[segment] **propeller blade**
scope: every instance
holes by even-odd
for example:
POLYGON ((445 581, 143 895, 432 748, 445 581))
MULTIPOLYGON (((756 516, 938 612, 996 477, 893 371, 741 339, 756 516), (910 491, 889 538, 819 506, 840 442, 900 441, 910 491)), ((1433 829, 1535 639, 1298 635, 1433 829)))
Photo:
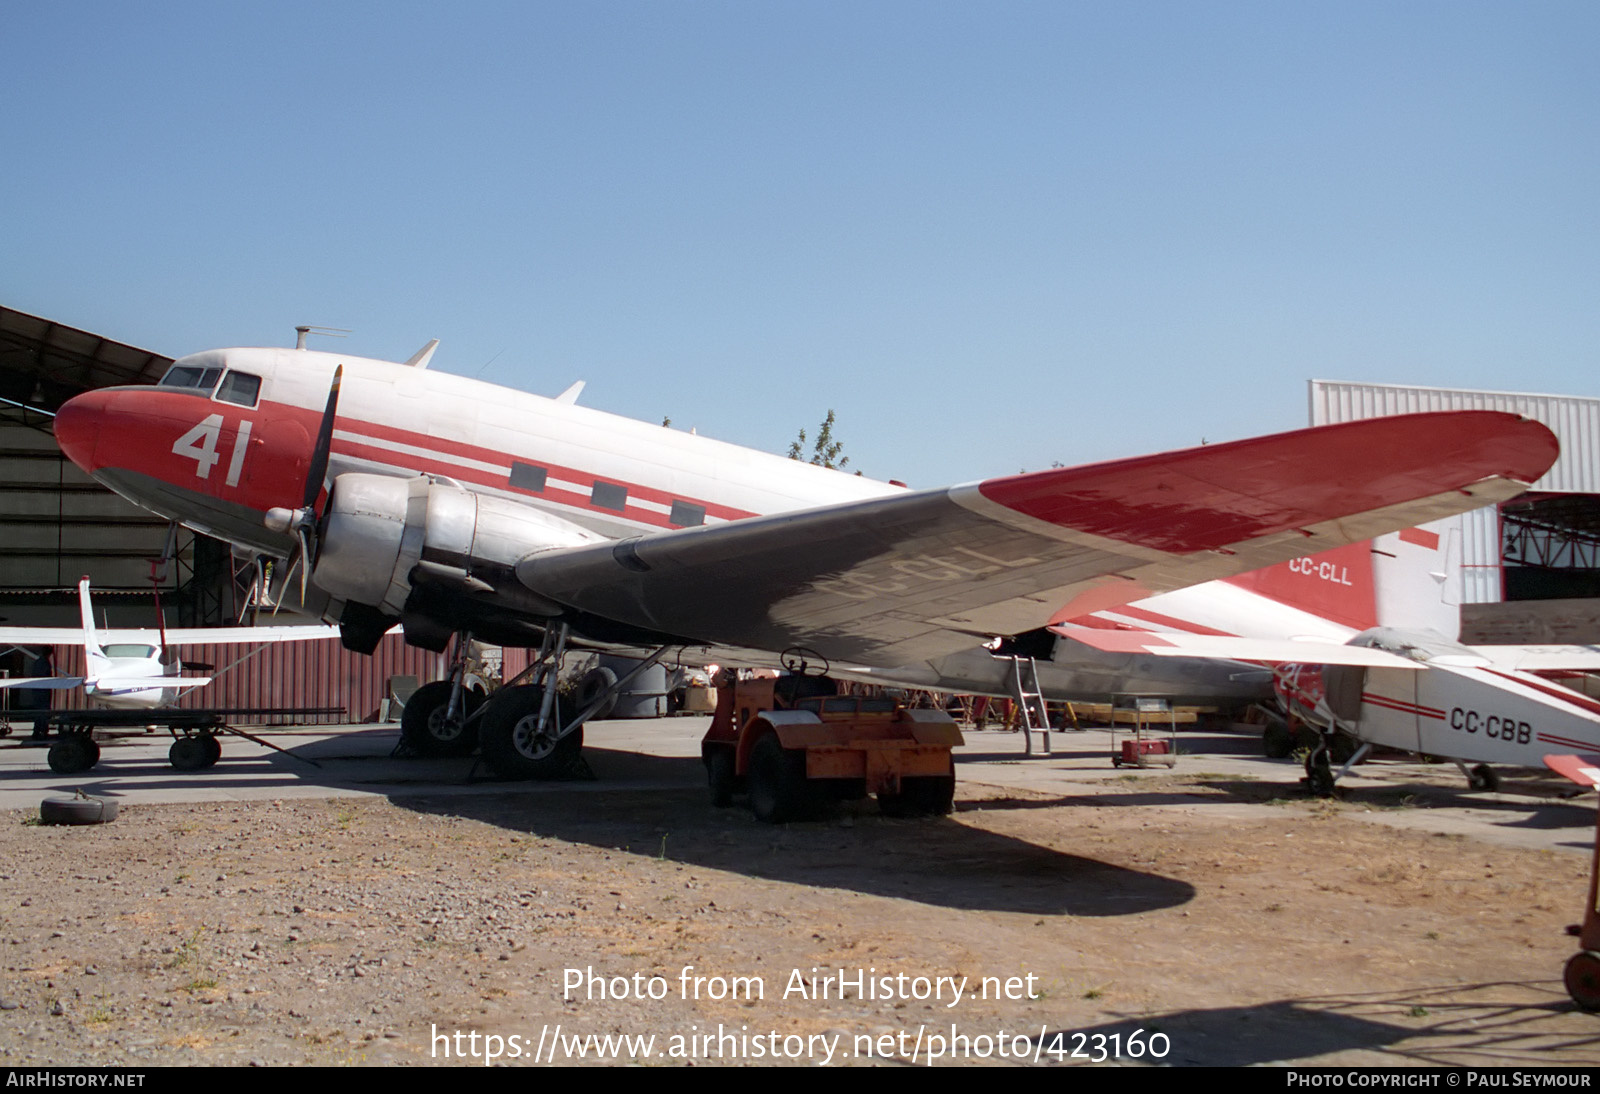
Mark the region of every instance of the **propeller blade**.
POLYGON ((302 509, 310 509, 314 507, 326 476, 339 395, 342 382, 342 365, 336 367, 330 388, 326 406, 319 430, 306 480, 302 509))

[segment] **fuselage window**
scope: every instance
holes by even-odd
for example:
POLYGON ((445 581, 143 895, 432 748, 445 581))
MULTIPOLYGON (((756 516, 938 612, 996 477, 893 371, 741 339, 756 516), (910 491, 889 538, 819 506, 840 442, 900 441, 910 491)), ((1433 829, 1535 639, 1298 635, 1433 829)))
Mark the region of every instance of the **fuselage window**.
POLYGON ((703 525, 706 513, 705 507, 684 501, 675 499, 672 504, 671 511, 669 517, 669 523, 679 527, 693 527, 703 525))
POLYGON ((245 407, 254 407, 258 400, 261 383, 260 377, 251 374, 234 371, 229 371, 220 386, 215 397, 221 401, 245 407))
POLYGON ((620 512, 624 510, 626 505, 627 490, 625 486, 596 480, 591 497, 592 502, 595 506, 620 512))
POLYGON ((511 465, 509 484, 512 488, 536 492, 543 492, 546 486, 548 472, 546 468, 513 461, 511 465))
POLYGON ((223 372, 222 368, 205 368, 198 366, 174 365, 163 377, 158 386, 198 390, 208 393, 215 387, 223 372))

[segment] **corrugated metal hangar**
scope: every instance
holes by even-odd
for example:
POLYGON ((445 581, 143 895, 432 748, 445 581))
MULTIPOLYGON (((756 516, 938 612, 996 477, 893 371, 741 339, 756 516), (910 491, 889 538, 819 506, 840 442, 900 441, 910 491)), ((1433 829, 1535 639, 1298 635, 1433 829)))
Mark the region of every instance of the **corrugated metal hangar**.
MULTIPOLYGON (((82 575, 91 578, 97 617, 112 627, 154 628, 157 622, 151 564, 172 546, 172 562, 158 572, 162 614, 168 626, 230 625, 238 618, 246 590, 236 578, 254 573, 219 542, 170 526, 165 519, 138 508, 91 480, 60 453, 50 428, 53 412, 74 395, 96 388, 157 382, 173 358, 0 306, 0 542, 0 621, 17 626, 75 626, 79 619, 76 585, 82 575)), ((397 635, 385 639, 376 656, 368 658, 342 649, 336 640, 275 645, 248 658, 210 688, 186 697, 182 705, 314 707, 341 707, 355 720, 374 716, 394 676, 430 680, 442 674, 441 656, 408 648, 397 635)), ((251 651, 233 647, 201 648, 186 653, 186 658, 226 666, 251 651)), ((27 657, 18 651, 0 651, 0 671, 22 674, 27 657)), ((57 667, 68 672, 81 660, 81 650, 58 650, 57 667)), ((300 622, 288 610, 274 622, 300 622)))
POLYGON ((1540 421, 1556 433, 1562 450, 1556 465, 1523 496, 1501 506, 1477 510, 1445 522, 1457 545, 1461 567, 1462 641, 1483 643, 1600 642, 1600 402, 1597 398, 1316 380, 1309 383, 1311 425, 1318 425, 1381 416, 1434 411, 1480 409, 1510 412, 1540 421))

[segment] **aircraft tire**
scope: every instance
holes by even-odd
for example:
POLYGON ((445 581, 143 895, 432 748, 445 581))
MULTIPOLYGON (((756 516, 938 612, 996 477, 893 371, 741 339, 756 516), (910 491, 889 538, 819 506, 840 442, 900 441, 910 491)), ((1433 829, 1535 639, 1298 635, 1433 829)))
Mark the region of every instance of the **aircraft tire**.
POLYGON ((805 771, 805 755, 803 750, 785 750, 776 735, 770 733, 758 741, 751 753, 749 776, 750 799, 752 810, 757 819, 767 823, 781 823, 802 817, 808 812, 810 797, 805 771))
POLYGON ((186 736, 177 737, 169 749, 169 763, 176 770, 188 772, 203 770, 215 762, 202 735, 186 736))
POLYGON ((731 747, 722 746, 709 749, 706 759, 706 765, 711 804, 717 808, 726 808, 732 805, 736 787, 736 768, 734 752, 731 747))
POLYGON ((207 734, 202 737, 206 746, 208 759, 205 765, 208 768, 215 765, 221 759, 222 749, 220 740, 215 734, 207 734))
POLYGON ((1581 951, 1572 956, 1566 964, 1564 975, 1564 983, 1569 995, 1578 1007, 1586 1011, 1600 1010, 1600 954, 1592 951, 1581 951))
POLYGON ((564 737, 554 736, 568 712, 559 696, 553 705, 550 724, 541 732, 537 726, 544 688, 539 685, 524 685, 500 690, 491 700, 481 719, 480 740, 484 759, 497 774, 508 779, 551 779, 565 775, 582 753, 583 726, 564 737))
MULTIPOLYGON (((618 677, 614 671, 604 666, 599 666, 584 674, 578 683, 577 700, 579 710, 584 710, 607 690, 616 684, 618 677)), ((613 695, 607 702, 592 714, 590 718, 601 719, 608 717, 616 708, 618 696, 613 695)))
POLYGON ((485 701, 481 692, 463 688, 461 718, 453 723, 446 718, 452 685, 449 680, 433 681, 417 689, 402 709, 401 732, 403 741, 417 754, 427 757, 467 756, 479 744, 479 724, 465 722, 485 701))
POLYGON ((43 799, 40 806, 40 823, 51 825, 88 825, 104 823, 115 819, 118 814, 118 804, 115 800, 90 796, 76 797, 59 797, 43 799))
POLYGON ((47 761, 51 770, 59 774, 76 774, 91 769, 99 758, 99 748, 88 735, 79 733, 64 733, 48 748, 47 761))
POLYGON ((1497 772, 1487 764, 1479 764, 1472 768, 1469 774, 1469 787, 1473 790, 1493 793, 1499 790, 1500 780, 1497 772))
POLYGON ((1317 797, 1328 798, 1334 795, 1336 781, 1333 775, 1326 750, 1320 749, 1307 758, 1306 765, 1307 774, 1305 782, 1310 793, 1317 797))

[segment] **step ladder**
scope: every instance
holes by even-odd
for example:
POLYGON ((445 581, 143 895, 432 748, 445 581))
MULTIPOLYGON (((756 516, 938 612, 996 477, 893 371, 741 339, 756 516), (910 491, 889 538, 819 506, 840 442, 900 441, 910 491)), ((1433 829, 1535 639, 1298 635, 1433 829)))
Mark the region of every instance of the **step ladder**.
POLYGON ((1039 755, 1047 756, 1051 755, 1050 727, 1048 709, 1039 683, 1037 667, 1034 657, 1013 656, 1010 677, 1010 696, 1016 704, 1019 726, 1024 733, 1025 755, 1035 755, 1035 734, 1038 735, 1039 755))

